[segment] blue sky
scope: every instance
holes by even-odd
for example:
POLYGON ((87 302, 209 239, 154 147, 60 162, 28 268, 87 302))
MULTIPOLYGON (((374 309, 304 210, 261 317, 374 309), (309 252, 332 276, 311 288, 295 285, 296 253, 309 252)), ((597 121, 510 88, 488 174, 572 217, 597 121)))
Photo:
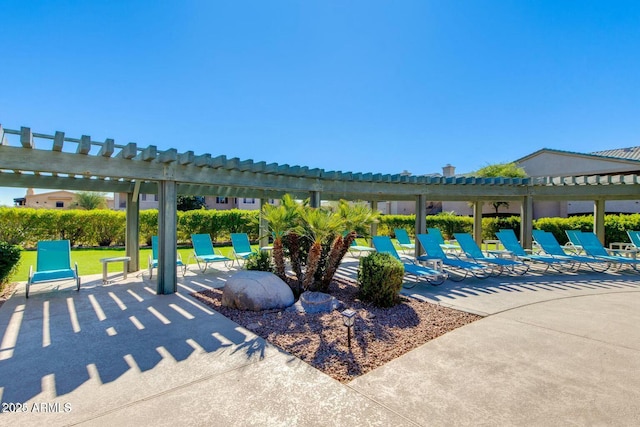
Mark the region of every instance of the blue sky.
MULTIPOLYGON (((7 129, 29 126, 37 133, 65 132, 67 136, 91 135, 95 141, 113 137, 116 142, 216 155, 344 171, 423 174, 439 172, 449 162, 462 174, 492 163, 512 161, 542 148, 587 152, 640 145, 640 1, 523 1, 498 0, 304 1, 2 1, 0 88, 0 124, 7 129)), ((0 189, 0 206, 24 195, 25 189, 0 189)))

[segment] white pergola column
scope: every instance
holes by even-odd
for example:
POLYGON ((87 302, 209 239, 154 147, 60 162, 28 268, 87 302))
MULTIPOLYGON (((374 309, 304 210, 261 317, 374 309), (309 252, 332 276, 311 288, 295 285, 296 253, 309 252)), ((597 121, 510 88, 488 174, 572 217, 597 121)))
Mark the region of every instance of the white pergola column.
MULTIPOLYGON (((416 197, 416 203, 415 234, 417 235, 426 233, 426 194, 421 194, 416 197)), ((417 238, 415 240, 415 245, 414 256, 417 257, 422 254, 423 250, 417 238)))
POLYGON ((521 209, 521 217, 520 240, 522 247, 528 249, 532 248, 533 207, 533 198, 530 196, 525 196, 523 199, 521 209))
POLYGON ((605 239, 605 229, 604 225, 605 209, 605 199, 594 200, 594 232, 602 244, 604 245, 605 239))
POLYGON ((483 201, 475 201, 473 206, 474 216, 473 235, 474 239, 480 247, 482 243, 482 219, 483 201))
POLYGON ((177 270, 176 266, 177 258, 177 186, 175 181, 159 181, 159 188, 158 234, 158 253, 157 294, 168 294, 175 293, 177 289, 177 270))
POLYGON ((139 196, 137 192, 132 193, 127 193, 126 208, 126 222, 125 245, 125 255, 131 258, 128 264, 128 272, 134 272, 139 270, 139 205, 138 200, 139 196))

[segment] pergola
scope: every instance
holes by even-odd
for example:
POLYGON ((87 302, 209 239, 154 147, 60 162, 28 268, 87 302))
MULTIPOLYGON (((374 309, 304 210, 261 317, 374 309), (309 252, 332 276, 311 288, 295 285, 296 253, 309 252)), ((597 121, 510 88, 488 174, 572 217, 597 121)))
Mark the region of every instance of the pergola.
POLYGON ((311 206, 320 206, 320 200, 361 200, 370 202, 375 210, 378 201, 416 200, 416 233, 426 233, 426 201, 468 201, 474 204, 474 238, 480 243, 482 232, 482 204, 491 201, 517 201, 521 203, 521 239, 523 246, 531 248, 532 214, 532 200, 594 200, 594 229, 600 240, 604 239, 605 200, 636 200, 640 192, 640 177, 636 174, 527 178, 496 178, 417 176, 394 174, 343 172, 229 158, 223 155, 197 154, 192 151, 180 152, 174 148, 163 151, 152 145, 141 149, 134 143, 116 144, 113 139, 94 141, 87 134, 74 139, 57 130, 54 135, 35 133, 26 126, 19 130, 5 129, 0 125, 0 187, 30 187, 89 191, 126 193, 126 255, 131 257, 129 271, 139 270, 139 193, 159 194, 158 233, 159 248, 157 294, 166 294, 176 292, 177 194, 259 198, 264 205, 269 198, 279 198, 288 193, 297 198, 310 198, 311 206))

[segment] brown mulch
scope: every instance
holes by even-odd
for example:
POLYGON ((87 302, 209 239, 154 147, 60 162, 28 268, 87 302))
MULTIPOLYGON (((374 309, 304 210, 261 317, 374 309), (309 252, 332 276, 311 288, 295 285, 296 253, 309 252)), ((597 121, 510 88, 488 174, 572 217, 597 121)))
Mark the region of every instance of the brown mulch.
POLYGON ((0 288, 0 307, 8 300, 13 293, 17 285, 17 281, 12 283, 6 284, 4 287, 0 288))
POLYGON ((196 298, 230 319, 337 380, 346 383, 437 337, 481 318, 475 315, 401 296, 401 302, 394 307, 383 309, 374 307, 357 299, 357 283, 340 279, 331 284, 330 293, 350 308, 358 312, 349 350, 346 330, 339 310, 328 313, 312 314, 278 310, 258 312, 242 311, 221 306, 222 289, 213 289, 193 294, 196 298))

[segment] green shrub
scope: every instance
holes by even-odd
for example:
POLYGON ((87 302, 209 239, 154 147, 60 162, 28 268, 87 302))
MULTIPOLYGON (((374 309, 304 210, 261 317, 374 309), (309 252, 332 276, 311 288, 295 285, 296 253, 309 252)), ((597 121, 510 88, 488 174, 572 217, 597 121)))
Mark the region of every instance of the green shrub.
POLYGON ((8 282, 9 278, 15 271, 19 263, 21 255, 21 248, 15 245, 10 244, 6 242, 0 242, 0 289, 8 282))
POLYGON ((246 260, 244 266, 245 270, 254 270, 261 271, 274 272, 274 265, 270 253, 266 251, 260 251, 250 255, 246 260))
POLYGON ((415 215, 380 215, 377 233, 380 235, 387 235, 392 236, 395 228, 405 228, 408 232, 410 236, 414 234, 415 224, 415 215))
POLYGON ((380 253, 373 253, 365 257, 361 258, 358 274, 359 295, 362 300, 370 302, 376 306, 381 307, 390 307, 396 304, 399 300, 399 293, 402 287, 404 272, 404 268, 401 262, 388 254, 380 253))
POLYGON ((429 228, 436 228, 440 229, 445 239, 452 239, 454 233, 471 233, 473 229, 473 218, 464 216, 459 216, 449 212, 442 212, 438 214, 429 216, 426 217, 426 226, 429 228))
POLYGON ((517 236, 520 232, 520 216, 510 216, 508 217, 490 217, 482 219, 482 225, 483 231, 482 235, 483 239, 496 239, 496 233, 501 229, 513 229, 517 236))

